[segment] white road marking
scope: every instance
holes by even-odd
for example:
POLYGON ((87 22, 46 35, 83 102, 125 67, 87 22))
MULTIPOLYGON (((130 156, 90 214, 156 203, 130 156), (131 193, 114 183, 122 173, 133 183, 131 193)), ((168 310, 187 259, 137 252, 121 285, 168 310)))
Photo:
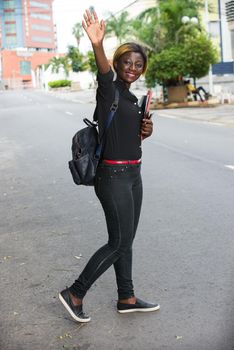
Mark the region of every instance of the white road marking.
POLYGON ((69 115, 73 115, 74 114, 68 111, 64 112, 69 115))
POLYGON ((164 117, 170 119, 184 120, 185 121, 199 122, 203 124, 218 126, 225 126, 225 123, 217 122, 210 120, 203 120, 198 118, 192 117, 185 117, 185 116, 180 114, 176 115, 174 115, 162 113, 160 111, 156 114, 160 117, 164 117))
POLYGON ((223 166, 227 167, 232 170, 234 170, 234 165, 222 165, 224 164, 214 160, 213 160, 197 155, 191 153, 187 151, 184 151, 179 148, 171 146, 168 145, 162 142, 156 141, 156 139, 151 139, 150 142, 162 147, 168 150, 178 154, 182 155, 191 159, 196 159, 194 160, 200 161, 206 163, 212 164, 223 168, 223 166))
POLYGON ((225 165, 225 167, 229 169, 234 170, 234 165, 225 165))
POLYGON ((216 122, 208 121, 202 121, 203 124, 209 124, 210 126, 210 124, 219 126, 223 126, 224 124, 216 122))

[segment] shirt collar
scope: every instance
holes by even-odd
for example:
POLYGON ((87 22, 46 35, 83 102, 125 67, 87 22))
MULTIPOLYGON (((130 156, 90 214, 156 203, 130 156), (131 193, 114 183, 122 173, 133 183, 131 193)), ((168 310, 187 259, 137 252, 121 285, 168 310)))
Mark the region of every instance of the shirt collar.
POLYGON ((115 83, 116 87, 118 88, 120 93, 124 96, 130 100, 134 102, 137 102, 138 100, 136 96, 129 91, 129 90, 123 81, 122 81, 117 78, 114 83, 115 83))

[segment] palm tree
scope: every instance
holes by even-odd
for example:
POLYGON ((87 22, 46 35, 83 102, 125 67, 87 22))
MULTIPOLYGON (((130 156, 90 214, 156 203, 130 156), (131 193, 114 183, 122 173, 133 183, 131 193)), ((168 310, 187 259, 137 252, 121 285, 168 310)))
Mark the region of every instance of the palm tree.
POLYGON ((128 12, 124 11, 117 17, 113 14, 112 13, 110 18, 106 20, 106 37, 110 36, 115 35, 121 45, 123 41, 129 34, 129 30, 131 26, 131 22, 128 18, 129 15, 128 12))
POLYGON ((159 8, 155 6, 147 9, 138 15, 132 22, 132 26, 134 31, 134 35, 139 43, 143 46, 147 48, 151 52, 155 52, 160 51, 163 46, 164 40, 164 32, 161 27, 160 22, 159 8))
POLYGON ((63 68, 65 75, 67 78, 69 75, 69 73, 71 69, 71 61, 69 57, 67 56, 63 56, 65 57, 54 57, 48 62, 50 63, 52 68, 52 72, 57 74, 58 73, 59 73, 60 68, 63 68))
MULTIPOLYGON (((195 17, 199 18, 200 17, 199 13, 199 9, 203 6, 203 2, 199 0, 176 0, 178 1, 170 0, 159 0, 159 5, 160 17, 162 25, 166 28, 167 36, 166 34, 168 44, 175 42, 176 40, 177 33, 183 25, 180 19, 184 16, 195 17)), ((199 26, 196 27, 199 28, 199 26)))
MULTIPOLYGON (((202 7, 203 1, 199 0, 158 0, 153 7, 147 9, 138 16, 133 22, 133 26, 137 39, 153 52, 157 53, 169 46, 173 45, 176 41, 178 34, 177 34, 179 30, 183 30, 185 34, 189 31, 192 31, 192 27, 182 25, 181 18, 184 16, 195 17, 199 18, 199 9, 202 7)), ((197 26, 195 27, 198 29, 201 27, 197 26)))
POLYGON ((59 70, 61 66, 61 58, 59 57, 53 57, 49 62, 50 66, 51 64, 52 72, 57 74, 58 72, 59 74, 59 70))
POLYGON ((83 30, 82 24, 78 22, 78 23, 75 24, 72 29, 72 33, 75 37, 77 42, 77 47, 79 48, 81 37, 84 35, 83 30))
POLYGON ((72 63, 70 58, 66 55, 67 56, 61 57, 61 65, 64 70, 64 71, 66 78, 69 76, 69 72, 71 71, 72 67, 72 63))

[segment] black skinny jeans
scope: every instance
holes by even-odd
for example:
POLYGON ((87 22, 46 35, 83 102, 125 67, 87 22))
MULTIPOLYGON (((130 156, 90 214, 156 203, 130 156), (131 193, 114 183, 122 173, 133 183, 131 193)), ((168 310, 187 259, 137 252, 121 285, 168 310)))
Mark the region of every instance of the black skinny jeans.
POLYGON ((113 264, 115 269, 119 300, 134 296, 134 292, 132 278, 132 245, 135 235, 140 215, 142 199, 142 183, 140 169, 140 164, 128 165, 112 165, 100 164, 97 171, 95 183, 95 192, 101 203, 105 214, 109 239, 107 243, 98 250, 91 258, 77 280, 70 288, 71 293, 79 298, 83 298, 88 290, 95 281, 113 264))

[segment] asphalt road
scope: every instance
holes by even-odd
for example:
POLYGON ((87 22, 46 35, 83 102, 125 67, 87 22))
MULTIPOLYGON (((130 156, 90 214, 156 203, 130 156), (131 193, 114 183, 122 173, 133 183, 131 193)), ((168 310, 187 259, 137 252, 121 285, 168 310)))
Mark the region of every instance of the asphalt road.
POLYGON ((91 255, 106 239, 106 232, 102 210, 92 188, 78 187, 73 184, 67 165, 70 155, 71 139, 76 130, 83 126, 82 117, 91 116, 94 106, 61 100, 40 92, 24 91, 19 92, 5 91, 0 94, 0 187, 1 209, 0 234, 0 350, 57 350, 61 349, 88 350, 234 350, 234 344, 234 261, 233 257, 234 209, 234 129, 218 125, 211 125, 184 119, 156 117, 154 122, 155 130, 153 136, 144 142, 142 171, 144 183, 144 200, 141 219, 134 247, 134 277, 136 293, 140 298, 161 303, 161 310, 156 313, 121 315, 116 312, 116 287, 113 269, 109 269, 95 284, 86 297, 85 310, 92 318, 91 324, 83 325, 74 323, 58 300, 58 292, 75 279, 91 255))

